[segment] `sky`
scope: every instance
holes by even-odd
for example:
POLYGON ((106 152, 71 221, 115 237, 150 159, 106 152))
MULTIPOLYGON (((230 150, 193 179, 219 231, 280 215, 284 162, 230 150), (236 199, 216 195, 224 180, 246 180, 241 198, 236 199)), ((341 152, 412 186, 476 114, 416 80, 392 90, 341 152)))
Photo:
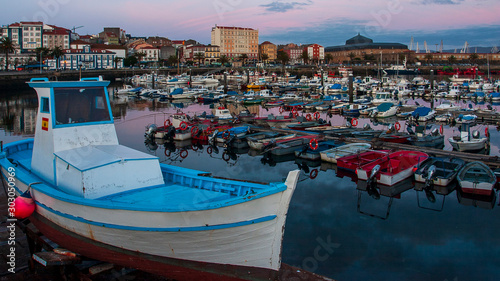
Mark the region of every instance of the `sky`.
POLYGON ((235 0, 143 0, 139 1, 117 0, 85 0, 25 0, 13 1, 1 0, 0 21, 1 25, 22 21, 40 21, 71 29, 77 26, 76 32, 80 34, 96 34, 102 31, 104 27, 120 27, 133 36, 162 36, 173 40, 194 39, 204 44, 209 44, 211 29, 214 25, 246 27, 259 29, 259 42, 270 41, 276 44, 292 43, 302 44, 317 43, 325 47, 345 44, 345 41, 359 33, 372 39, 376 42, 395 42, 410 45, 412 36, 414 40, 413 50, 418 42, 421 51, 424 47, 424 40, 430 50, 435 50, 443 39, 444 49, 462 48, 466 41, 472 46, 500 46, 500 1, 496 0, 354 0, 350 1, 330 0, 255 0, 251 1, 235 0))

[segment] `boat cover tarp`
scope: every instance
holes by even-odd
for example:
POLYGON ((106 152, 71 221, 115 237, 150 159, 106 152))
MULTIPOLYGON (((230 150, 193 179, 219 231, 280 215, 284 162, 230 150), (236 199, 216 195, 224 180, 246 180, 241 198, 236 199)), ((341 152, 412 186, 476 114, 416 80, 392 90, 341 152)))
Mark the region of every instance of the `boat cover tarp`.
POLYGON ((175 88, 171 93, 171 95, 176 95, 181 94, 183 93, 183 89, 181 88, 175 88))
POLYGON ((427 116, 431 111, 432 110, 428 107, 418 107, 412 112, 412 116, 414 117, 419 116, 427 116))
POLYGON ((384 112, 389 110, 393 105, 393 103, 383 103, 378 106, 377 107, 378 112, 384 112))

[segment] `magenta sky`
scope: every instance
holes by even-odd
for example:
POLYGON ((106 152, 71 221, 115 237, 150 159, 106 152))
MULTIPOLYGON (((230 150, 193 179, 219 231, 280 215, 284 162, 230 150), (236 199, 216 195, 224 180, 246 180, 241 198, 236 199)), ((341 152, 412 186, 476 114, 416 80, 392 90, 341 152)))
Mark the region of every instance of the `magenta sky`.
POLYGON ((430 46, 443 40, 446 48, 455 48, 463 45, 465 41, 474 46, 487 46, 500 45, 500 0, 366 0, 350 1, 304 0, 284 1, 262 0, 249 1, 237 0, 182 1, 156 0, 126 1, 110 0, 104 1, 88 0, 84 1, 68 0, 24 0, 2 3, 1 25, 23 20, 40 20, 65 27, 82 26, 77 32, 93 34, 100 32, 104 26, 118 26, 135 36, 165 36, 172 39, 194 39, 204 43, 210 43, 210 30, 214 25, 243 26, 259 29, 261 41, 267 40, 277 43, 293 42, 298 43, 319 43, 325 46, 343 44, 346 40, 359 32, 377 42, 399 42, 408 44, 412 35, 422 46, 425 39, 430 46))

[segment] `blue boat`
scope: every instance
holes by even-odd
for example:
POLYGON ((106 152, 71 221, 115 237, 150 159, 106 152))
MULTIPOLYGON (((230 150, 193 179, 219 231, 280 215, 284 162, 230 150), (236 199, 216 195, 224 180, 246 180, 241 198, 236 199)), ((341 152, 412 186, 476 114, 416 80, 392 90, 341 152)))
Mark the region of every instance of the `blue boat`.
POLYGON ((158 157, 134 150, 119 144, 113 120, 107 88, 110 82, 97 78, 87 78, 74 82, 50 81, 46 78, 35 78, 28 84, 37 91, 39 106, 35 138, 6 144, 0 153, 0 167, 4 179, 9 179, 9 192, 31 198, 36 205, 34 212, 25 214, 15 211, 18 218, 29 216, 30 221, 48 238, 60 246, 90 258, 138 269, 180 280, 275 280, 282 277, 281 250, 286 216, 290 200, 298 181, 299 171, 290 172, 285 182, 269 183, 258 183, 215 177, 205 172, 160 163, 158 157))

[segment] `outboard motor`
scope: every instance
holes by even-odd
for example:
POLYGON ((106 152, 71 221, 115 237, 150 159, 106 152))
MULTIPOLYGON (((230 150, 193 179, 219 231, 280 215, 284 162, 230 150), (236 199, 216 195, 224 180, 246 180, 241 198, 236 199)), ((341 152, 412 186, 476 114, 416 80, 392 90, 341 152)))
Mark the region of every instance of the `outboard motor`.
POLYGON ((158 128, 157 127, 155 124, 151 124, 146 127, 146 131, 145 136, 149 138, 154 138, 154 134, 156 133, 158 128))
POLYGON ((433 181, 435 176, 436 171, 436 167, 435 165, 431 165, 427 170, 427 174, 425 180, 425 187, 431 187, 429 186, 433 185, 433 181))
POLYGON ((393 124, 389 124, 388 129, 389 132, 394 132, 395 129, 393 124))
POLYGON ((478 132, 480 131, 474 130, 472 134, 473 138, 475 139, 479 139, 480 137, 480 133, 478 132))
POLYGON ((368 178, 367 182, 367 186, 369 186, 374 182, 376 181, 376 176, 379 172, 381 168, 381 166, 380 165, 376 165, 371 171, 370 176, 368 178))
POLYGON ((406 128, 407 132, 411 135, 415 135, 415 133, 412 128, 411 126, 407 126, 406 128))
POLYGON ((363 125, 363 129, 366 130, 370 130, 371 128, 370 124, 367 123, 363 125))
POLYGON ((439 130, 436 128, 434 128, 431 132, 432 136, 438 136, 439 134, 439 130))
POLYGON ((268 143, 268 144, 263 147, 263 151, 269 150, 268 149, 276 146, 276 142, 277 141, 273 140, 272 141, 268 143))

